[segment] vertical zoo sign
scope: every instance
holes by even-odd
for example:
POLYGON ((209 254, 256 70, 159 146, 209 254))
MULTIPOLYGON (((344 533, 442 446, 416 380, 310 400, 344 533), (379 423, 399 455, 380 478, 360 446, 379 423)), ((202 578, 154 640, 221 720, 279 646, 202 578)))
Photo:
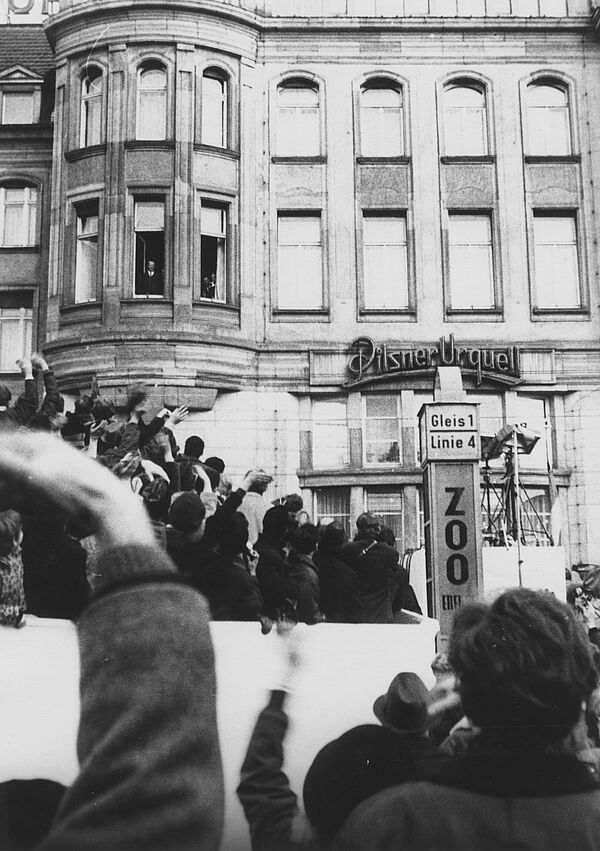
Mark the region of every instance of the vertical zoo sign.
POLYGON ((437 462, 430 467, 431 533, 433 572, 433 580, 436 609, 442 636, 447 636, 454 613, 466 603, 477 600, 479 583, 478 534, 480 523, 479 491, 475 487, 475 476, 466 474, 462 464, 437 462))

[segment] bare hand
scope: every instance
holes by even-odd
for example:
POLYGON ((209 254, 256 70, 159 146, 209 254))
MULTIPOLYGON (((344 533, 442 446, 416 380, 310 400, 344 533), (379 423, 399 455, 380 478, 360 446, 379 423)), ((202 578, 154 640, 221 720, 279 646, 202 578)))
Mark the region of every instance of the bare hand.
POLYGON ((17 359, 16 363, 22 373, 26 377, 32 377, 33 373, 33 366, 31 360, 28 358, 17 359))
POLYGON ((100 546, 104 549, 129 544, 154 544, 154 537, 142 503, 132 492, 128 483, 121 482, 109 471, 65 443, 48 435, 17 432, 3 435, 0 445, 0 496, 3 504, 11 505, 23 498, 41 497, 61 509, 72 519, 84 523, 97 535, 100 546))
POLYGON ((240 487, 247 492, 250 487, 256 484, 263 484, 268 485, 274 478, 261 469, 256 469, 249 472, 244 478, 240 487))
POLYGON ((176 408, 171 412, 170 417, 170 424, 175 425, 185 420, 189 413, 188 407, 185 404, 176 408))
POLYGON ((41 354, 36 352, 32 354, 30 359, 33 366, 40 369, 44 371, 48 370, 48 365, 46 361, 41 354))

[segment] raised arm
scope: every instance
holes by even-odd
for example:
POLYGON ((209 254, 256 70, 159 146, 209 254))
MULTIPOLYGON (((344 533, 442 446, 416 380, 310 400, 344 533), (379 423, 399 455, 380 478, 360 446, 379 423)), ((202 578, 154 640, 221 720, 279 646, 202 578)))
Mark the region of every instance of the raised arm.
POLYGON ((81 665, 81 711, 78 737, 79 775, 66 794, 50 833, 39 849, 45 851, 105 851, 110 848, 132 851, 187 851, 193 847, 218 850, 222 828, 223 792, 215 707, 215 671, 206 604, 200 594, 179 582, 174 565, 157 548, 142 504, 117 477, 68 446, 44 435, 8 435, 0 444, 0 498, 6 499, 35 494, 56 504, 74 519, 85 520, 98 538, 100 550, 95 597, 78 621, 81 665))

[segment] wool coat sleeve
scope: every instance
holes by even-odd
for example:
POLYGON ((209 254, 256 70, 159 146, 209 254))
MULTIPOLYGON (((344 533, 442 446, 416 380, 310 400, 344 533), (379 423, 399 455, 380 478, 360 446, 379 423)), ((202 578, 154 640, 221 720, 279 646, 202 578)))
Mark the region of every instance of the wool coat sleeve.
POLYGON ((36 412, 38 401, 37 385, 35 379, 26 379, 24 393, 20 395, 15 403, 13 408, 7 411, 7 419, 11 420, 16 425, 25 425, 36 412))
POLYGON ((81 668, 81 707, 77 746, 81 772, 65 796, 49 834, 38 851, 187 851, 194 848, 218 851, 223 819, 223 785, 216 720, 214 659, 205 600, 193 589, 177 580, 175 567, 165 554, 150 545, 117 548, 100 556, 97 565, 97 594, 78 622, 81 668))
POLYGON ((253 851, 288 851, 293 848, 292 835, 292 826, 299 810, 295 793, 291 790, 288 779, 282 768, 284 759, 283 742, 288 726, 288 719, 283 707, 286 695, 285 691, 276 690, 271 692, 269 701, 258 717, 241 770, 241 780, 237 792, 249 825, 253 851))
POLYGON ((42 371, 45 390, 45 395, 42 404, 39 412, 52 416, 56 414, 63 404, 63 399, 60 393, 55 375, 51 369, 42 371))

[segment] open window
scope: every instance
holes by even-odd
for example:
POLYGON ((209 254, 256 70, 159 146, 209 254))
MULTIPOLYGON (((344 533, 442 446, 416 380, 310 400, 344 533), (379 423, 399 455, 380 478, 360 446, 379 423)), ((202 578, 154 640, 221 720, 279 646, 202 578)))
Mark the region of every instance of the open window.
POLYGON ((135 286, 134 293, 136 297, 163 297, 165 293, 164 271, 165 251, 165 201, 163 197, 152 196, 137 198, 134 203, 135 250, 135 286))
POLYGON ((206 69, 202 77, 202 85, 201 138, 202 144, 221 148, 228 148, 228 78, 218 69, 206 69))

